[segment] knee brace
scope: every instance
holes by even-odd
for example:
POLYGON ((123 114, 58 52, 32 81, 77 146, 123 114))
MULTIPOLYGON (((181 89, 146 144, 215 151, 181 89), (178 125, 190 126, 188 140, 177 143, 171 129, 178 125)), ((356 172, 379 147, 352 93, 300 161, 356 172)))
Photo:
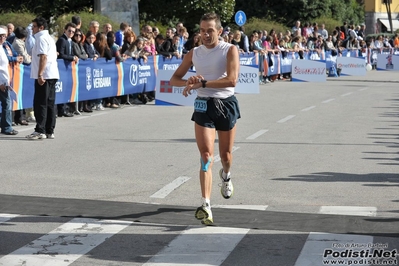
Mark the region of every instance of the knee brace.
POLYGON ((202 160, 202 156, 200 159, 201 165, 201 170, 205 172, 207 172, 210 164, 212 162, 212 158, 210 156, 208 159, 207 163, 204 163, 203 158, 202 160))

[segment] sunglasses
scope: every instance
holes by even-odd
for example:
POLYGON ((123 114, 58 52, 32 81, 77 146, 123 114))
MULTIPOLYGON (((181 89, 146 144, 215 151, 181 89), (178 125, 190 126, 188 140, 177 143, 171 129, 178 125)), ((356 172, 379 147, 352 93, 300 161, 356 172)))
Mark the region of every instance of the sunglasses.
POLYGON ((82 37, 82 34, 76 34, 73 36, 78 37, 76 36, 82 37))
POLYGON ((74 33, 76 32, 72 30, 68 30, 69 33, 74 33))

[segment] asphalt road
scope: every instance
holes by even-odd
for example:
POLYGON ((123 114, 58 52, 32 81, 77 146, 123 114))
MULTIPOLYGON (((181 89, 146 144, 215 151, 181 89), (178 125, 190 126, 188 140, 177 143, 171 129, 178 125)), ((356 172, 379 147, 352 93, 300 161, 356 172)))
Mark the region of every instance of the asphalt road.
MULTIPOLYGON (((201 204, 198 178, 199 158, 193 132, 192 107, 170 107, 151 104, 128 106, 115 110, 108 109, 70 118, 58 118, 54 140, 27 141, 24 136, 32 132, 34 125, 15 128, 21 132, 16 136, 0 136, 0 265, 278 265, 327 265, 326 259, 337 259, 323 256, 327 250, 340 251, 350 250, 346 243, 357 244, 352 250, 371 249, 366 244, 384 243, 374 249, 392 250, 399 248, 399 150, 399 97, 397 72, 369 71, 365 77, 328 78, 327 83, 300 83, 281 81, 261 86, 259 95, 238 95, 242 117, 238 122, 232 176, 235 189, 234 196, 227 201, 221 197, 217 173, 221 166, 216 155, 212 200, 215 226, 203 227, 194 217, 194 210, 201 204)), ((361 257, 345 257, 346 265, 361 257)), ((356 265, 378 265, 370 261, 356 265)), ((398 259, 396 255, 385 259, 398 259)), ((394 261, 390 265, 399 265, 394 261)))

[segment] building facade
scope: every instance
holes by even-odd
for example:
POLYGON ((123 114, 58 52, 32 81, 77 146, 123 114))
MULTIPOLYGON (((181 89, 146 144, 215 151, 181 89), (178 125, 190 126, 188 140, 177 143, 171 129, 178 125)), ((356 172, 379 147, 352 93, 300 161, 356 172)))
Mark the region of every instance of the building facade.
MULTIPOLYGON (((365 12, 365 16, 366 34, 369 34, 391 32, 387 9, 384 0, 364 0, 365 12)), ((390 3, 392 21, 393 31, 394 32, 399 29, 399 0, 391 0, 391 5, 390 3)))

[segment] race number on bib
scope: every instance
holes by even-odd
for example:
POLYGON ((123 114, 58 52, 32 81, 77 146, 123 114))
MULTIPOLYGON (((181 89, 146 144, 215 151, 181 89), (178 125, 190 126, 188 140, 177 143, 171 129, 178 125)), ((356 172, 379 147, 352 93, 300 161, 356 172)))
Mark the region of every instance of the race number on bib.
POLYGON ((200 99, 196 99, 194 103, 194 108, 195 112, 202 112, 202 113, 206 112, 207 108, 207 100, 200 99))

